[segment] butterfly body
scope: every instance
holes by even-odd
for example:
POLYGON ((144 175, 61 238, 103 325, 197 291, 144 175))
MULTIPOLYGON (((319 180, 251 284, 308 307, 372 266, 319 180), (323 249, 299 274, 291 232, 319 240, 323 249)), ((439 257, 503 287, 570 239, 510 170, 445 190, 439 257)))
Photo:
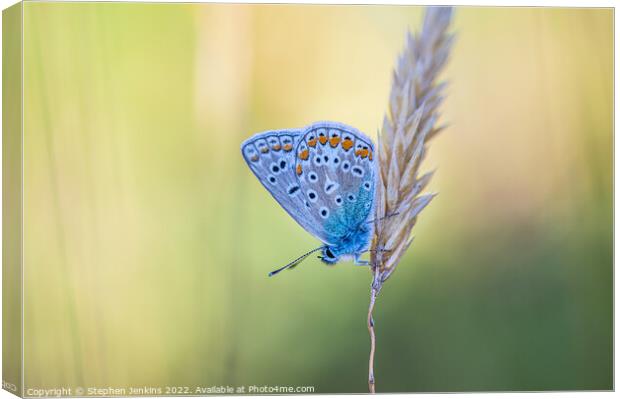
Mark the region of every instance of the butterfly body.
POLYGON ((334 264, 340 261, 345 260, 350 257, 353 257, 354 261, 359 264, 366 264, 359 260, 359 258, 363 253, 367 251, 370 241, 371 233, 371 229, 364 226, 360 226, 357 231, 353 231, 341 238, 338 243, 331 245, 326 245, 323 249, 323 255, 320 259, 327 264, 334 264))
POLYGON ((357 263, 363 264, 358 257, 368 249, 373 227, 369 220, 374 204, 375 173, 374 148, 370 139, 353 127, 335 122, 318 122, 301 129, 276 130, 256 134, 242 144, 241 148, 244 158, 255 175, 281 206, 305 229, 323 242, 321 259, 328 264, 333 264, 348 257, 353 257, 357 263))

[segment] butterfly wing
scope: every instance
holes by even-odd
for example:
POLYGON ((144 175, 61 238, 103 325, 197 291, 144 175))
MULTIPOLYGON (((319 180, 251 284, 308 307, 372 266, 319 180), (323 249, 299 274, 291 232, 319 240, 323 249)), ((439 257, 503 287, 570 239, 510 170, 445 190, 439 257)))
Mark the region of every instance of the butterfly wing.
POLYGON ((374 148, 370 139, 353 127, 333 122, 318 122, 306 128, 297 144, 295 164, 295 170, 304 199, 309 222, 317 230, 315 234, 324 241, 330 243, 337 243, 348 234, 356 231, 361 223, 366 223, 371 213, 374 197, 375 162, 373 158, 374 148))
POLYGON ((290 216, 306 230, 329 245, 329 243, 321 233, 320 225, 314 225, 308 215, 308 209, 295 169, 296 148, 303 134, 303 130, 291 129, 287 130, 280 130, 258 133, 242 143, 241 148, 242 154, 249 167, 261 183, 274 198, 290 216))

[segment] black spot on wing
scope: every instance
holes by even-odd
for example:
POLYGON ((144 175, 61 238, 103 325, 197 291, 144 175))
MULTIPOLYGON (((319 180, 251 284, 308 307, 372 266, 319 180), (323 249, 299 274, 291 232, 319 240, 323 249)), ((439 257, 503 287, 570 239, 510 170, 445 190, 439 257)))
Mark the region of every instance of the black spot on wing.
POLYGON ((293 195, 295 193, 300 189, 299 185, 295 185, 297 186, 293 186, 288 189, 288 193, 289 195, 293 195))

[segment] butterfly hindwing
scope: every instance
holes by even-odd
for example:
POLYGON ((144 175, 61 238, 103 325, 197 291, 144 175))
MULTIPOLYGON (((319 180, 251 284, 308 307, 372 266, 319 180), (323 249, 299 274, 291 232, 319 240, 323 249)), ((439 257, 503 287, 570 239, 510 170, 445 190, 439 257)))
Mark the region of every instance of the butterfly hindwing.
POLYGON ((306 128, 297 144, 295 170, 305 202, 308 217, 311 225, 318 226, 316 235, 326 242, 337 242, 349 233, 355 231, 360 224, 366 222, 371 212, 374 196, 374 186, 375 166, 372 141, 355 128, 334 122, 318 122, 306 128))

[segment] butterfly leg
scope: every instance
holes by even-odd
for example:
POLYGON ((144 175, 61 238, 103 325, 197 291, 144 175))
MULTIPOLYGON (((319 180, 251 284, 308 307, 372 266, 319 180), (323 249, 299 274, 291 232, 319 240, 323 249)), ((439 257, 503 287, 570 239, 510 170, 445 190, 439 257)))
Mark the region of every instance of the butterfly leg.
MULTIPOLYGON (((355 254, 354 259, 354 264, 357 266, 372 266, 370 262, 365 260, 360 260, 361 253, 357 254, 355 254)), ((376 253, 390 252, 393 250, 389 249, 385 249, 384 247, 380 247, 374 250, 370 249, 363 252, 378 252, 376 253)))
POLYGON ((369 261, 360 259, 360 255, 362 254, 355 254, 354 257, 354 265, 359 266, 369 266, 370 264, 370 262, 369 261))
POLYGON ((384 247, 380 247, 374 250, 370 249, 366 251, 369 252, 378 252, 376 253, 390 252, 393 250, 389 249, 385 249, 384 247))

